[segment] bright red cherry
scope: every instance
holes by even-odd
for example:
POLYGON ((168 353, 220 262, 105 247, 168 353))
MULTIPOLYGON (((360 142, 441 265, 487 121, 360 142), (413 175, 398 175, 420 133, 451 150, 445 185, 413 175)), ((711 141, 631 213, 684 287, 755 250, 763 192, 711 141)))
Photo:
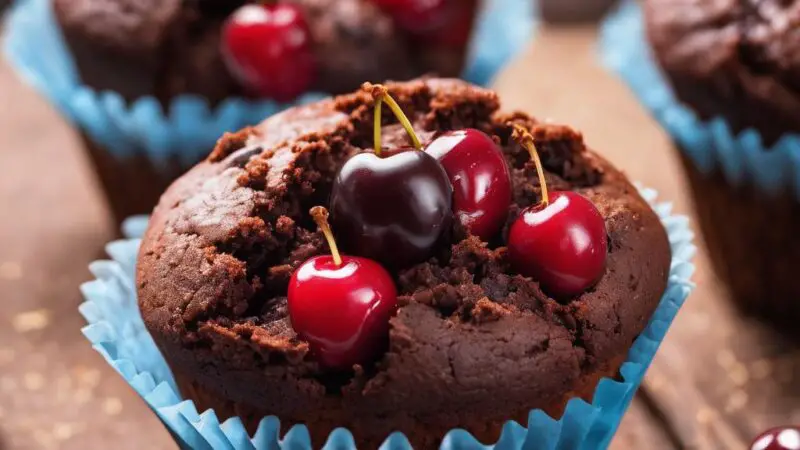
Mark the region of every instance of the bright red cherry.
POLYGON ((781 427, 772 429, 764 433, 755 439, 749 450, 800 450, 800 427, 781 427))
POLYGON ((298 6, 287 3, 273 4, 247 4, 236 10, 228 19, 223 28, 223 54, 231 72, 237 77, 244 86, 259 95, 283 102, 292 100, 310 88, 316 76, 316 65, 311 44, 311 35, 302 10, 298 6))
POLYGON ((473 234, 487 241, 501 229, 507 217, 512 195, 509 169, 499 146, 486 134, 476 129, 464 129, 443 134, 428 145, 426 152, 438 159, 448 175, 454 190, 453 209, 460 222, 468 227, 473 234))
POLYGON ((385 346, 389 331, 389 320, 397 305, 397 294, 392 278, 383 267, 370 259, 340 255, 327 222, 327 210, 317 206, 311 212, 328 240, 332 256, 317 256, 303 263, 293 274, 288 289, 288 309, 292 326, 300 338, 308 342, 312 353, 323 366, 337 370, 351 369, 355 364, 365 364, 374 359, 385 346))
POLYGON ((508 255, 513 266, 520 274, 531 277, 540 282, 544 290, 552 295, 563 297, 578 295, 596 283, 603 274, 607 255, 607 233, 603 217, 591 201, 575 192, 558 192, 548 195, 542 167, 531 136, 522 127, 515 129, 514 136, 529 149, 538 170, 543 199, 543 203, 525 209, 511 227, 508 238, 508 255))

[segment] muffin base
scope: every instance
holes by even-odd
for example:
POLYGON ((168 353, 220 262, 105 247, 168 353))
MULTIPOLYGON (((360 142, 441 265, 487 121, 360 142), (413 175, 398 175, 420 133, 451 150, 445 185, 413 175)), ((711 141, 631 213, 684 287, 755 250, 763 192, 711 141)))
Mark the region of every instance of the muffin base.
MULTIPOLYGON (((409 418, 403 411, 399 411, 400 420, 390 417, 361 417, 358 423, 336 422, 324 420, 290 420, 280 416, 280 412, 229 400, 226 396, 202 385, 193 377, 173 369, 172 373, 184 399, 192 400, 199 411, 213 409, 221 421, 234 417, 240 417, 249 433, 255 433, 261 420, 266 416, 275 415, 281 420, 282 434, 293 426, 302 423, 308 427, 314 448, 322 448, 331 432, 338 427, 343 427, 353 430, 356 446, 361 449, 377 449, 393 431, 402 431, 408 438, 413 448, 420 450, 438 449, 445 434, 453 428, 464 428, 484 444, 493 444, 499 440, 504 424, 511 419, 525 426, 531 409, 541 409, 551 417, 558 419, 562 416, 569 400, 573 398, 580 398, 590 403, 600 379, 618 377, 620 367, 626 361, 627 352, 609 360, 606 364, 594 371, 587 374, 576 383, 572 391, 567 393, 559 400, 547 405, 534 405, 522 411, 510 411, 506 418, 491 418, 478 415, 460 423, 444 420, 438 423, 429 420, 417 421, 409 418), (406 426, 398 426, 399 422, 406 426)), ((309 419, 315 414, 311 411, 309 419)))
POLYGON ((800 264, 800 242, 794 237, 800 227, 800 205, 793 193, 785 191, 773 196, 759 191, 757 187, 747 184, 735 186, 727 182, 723 174, 718 170, 710 174, 702 174, 689 158, 682 153, 681 158, 691 189, 698 221, 704 236, 713 268, 729 290, 731 299, 746 313, 770 320, 777 324, 790 325, 800 318, 800 285, 797 281, 796 271, 800 264))
POLYGON ((133 215, 150 213, 167 187, 186 170, 176 160, 172 160, 165 164, 156 165, 148 158, 140 154, 128 157, 117 157, 82 133, 81 136, 90 159, 100 182, 111 213, 117 225, 121 224, 123 220, 133 215))

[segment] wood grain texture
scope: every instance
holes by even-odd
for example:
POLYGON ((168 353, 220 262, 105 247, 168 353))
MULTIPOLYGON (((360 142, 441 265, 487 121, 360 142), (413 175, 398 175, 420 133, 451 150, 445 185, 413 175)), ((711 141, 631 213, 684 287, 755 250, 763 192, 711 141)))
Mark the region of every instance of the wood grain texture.
MULTIPOLYGON (((89 346, 79 332, 84 320, 77 313, 80 283, 90 279, 86 264, 102 255, 103 246, 112 236, 112 226, 77 136, 46 102, 16 80, 8 67, 0 63, 0 198, 4 213, 0 221, 0 292, 4 293, 0 305, 0 450, 47 449, 175 449, 170 437, 137 396, 89 346)), ((677 320, 612 445, 613 450, 740 449, 750 437, 767 426, 800 421, 800 356, 797 345, 773 335, 768 328, 742 317, 730 308, 709 270, 701 251, 698 257, 698 288, 677 320)), ((531 49, 499 79, 497 85, 507 107, 527 110, 536 115, 571 124, 584 131, 588 143, 627 171, 631 177, 657 189, 682 212, 690 211, 679 166, 666 137, 642 110, 621 83, 598 67, 593 56, 594 30, 590 27, 565 30, 544 29, 531 49)))

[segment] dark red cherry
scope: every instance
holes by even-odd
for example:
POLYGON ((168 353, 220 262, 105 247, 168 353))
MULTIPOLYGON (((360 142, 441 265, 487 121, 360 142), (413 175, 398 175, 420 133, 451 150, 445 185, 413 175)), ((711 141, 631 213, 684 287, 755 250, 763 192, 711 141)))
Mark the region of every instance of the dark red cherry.
POLYGON ((223 29, 223 54, 231 72, 236 76, 243 85, 255 94, 283 102, 292 100, 310 88, 316 76, 316 66, 311 44, 311 35, 302 10, 296 6, 286 2, 274 5, 258 4, 247 4, 236 10, 227 20, 223 29))
POLYGON ((782 427, 772 429, 764 433, 755 439, 749 450, 800 450, 800 426, 797 427, 782 427))
POLYGON ((452 18, 457 6, 462 0, 371 0, 375 4, 391 15, 397 24, 406 31, 416 34, 423 33, 428 33, 445 26, 452 18))
POLYGON ((410 149, 384 158, 372 153, 364 153, 353 156, 343 166, 334 181, 330 203, 332 224, 340 245, 348 253, 374 259, 390 267, 405 267, 425 260, 430 257, 441 236, 451 225, 453 191, 446 172, 435 158, 422 151, 410 149))
POLYGON ((342 263, 337 265, 332 256, 318 256, 306 262, 297 269, 291 279, 288 291, 288 308, 292 326, 300 338, 309 342, 312 353, 322 365, 335 369, 349 369, 355 364, 365 364, 375 358, 384 347, 388 336, 390 318, 396 308, 397 294, 391 276, 377 263, 366 258, 342 256, 342 263))
POLYGON ((607 235, 604 221, 594 204, 585 197, 574 192, 555 192, 550 197, 550 203, 545 206, 538 205, 524 210, 521 215, 513 224, 510 230, 508 240, 508 255, 515 270, 540 282, 545 291, 556 296, 573 296, 581 293, 596 283, 604 271, 607 254, 607 235))
POLYGON ((431 256, 435 247, 451 224, 453 191, 446 172, 436 159, 424 152, 411 122, 384 86, 366 83, 361 87, 375 99, 374 118, 374 153, 362 153, 350 158, 342 167, 334 180, 330 203, 333 224, 342 245, 349 253, 374 259, 390 267, 404 267, 423 261, 431 256), (407 133, 414 148, 383 149, 381 136, 382 130, 382 106, 386 103, 407 133))
POLYGON ((454 190, 453 207, 456 217, 475 235, 485 240, 489 239, 501 229, 507 217, 512 194, 509 170, 501 150, 489 136, 477 129, 464 129, 443 134, 428 145, 426 152, 439 160, 447 173, 454 190))

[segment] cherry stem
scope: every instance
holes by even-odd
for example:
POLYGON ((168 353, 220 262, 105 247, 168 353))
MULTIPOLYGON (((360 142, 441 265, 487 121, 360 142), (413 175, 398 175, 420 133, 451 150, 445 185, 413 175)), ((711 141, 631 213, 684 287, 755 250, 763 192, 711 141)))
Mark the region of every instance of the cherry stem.
POLYGON ((415 149, 422 150, 422 145, 410 121, 399 105, 389 93, 385 86, 378 84, 364 83, 361 88, 370 93, 375 101, 374 124, 374 146, 375 154, 380 156, 382 149, 381 141, 382 123, 382 105, 385 102, 408 134, 415 149))
POLYGON ((328 221, 329 213, 326 208, 319 206, 315 206, 309 212, 325 237, 329 246, 335 265, 339 267, 342 263, 342 259, 328 221))
POLYGON ((549 205, 549 197, 548 190, 543 167, 533 137, 527 129, 517 124, 514 124, 513 129, 512 138, 529 151, 531 158, 534 162, 538 175, 540 184, 542 199, 541 206, 546 207, 549 205))

